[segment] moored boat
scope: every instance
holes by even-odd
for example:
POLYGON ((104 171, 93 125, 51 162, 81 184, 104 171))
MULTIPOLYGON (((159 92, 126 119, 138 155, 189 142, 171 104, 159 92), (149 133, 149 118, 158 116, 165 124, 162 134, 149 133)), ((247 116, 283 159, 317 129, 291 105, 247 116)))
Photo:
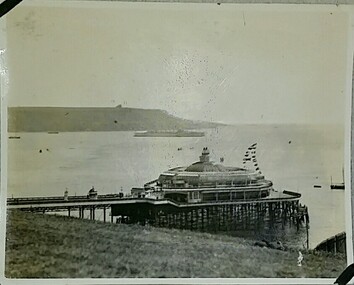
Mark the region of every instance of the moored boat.
POLYGON ((330 186, 331 190, 345 190, 344 175, 344 167, 342 170, 342 181, 344 182, 334 183, 333 184, 332 177, 331 175, 331 182, 330 186))
POLYGON ((334 183, 336 184, 331 184, 330 187, 332 190, 345 190, 345 184, 343 183, 334 183))

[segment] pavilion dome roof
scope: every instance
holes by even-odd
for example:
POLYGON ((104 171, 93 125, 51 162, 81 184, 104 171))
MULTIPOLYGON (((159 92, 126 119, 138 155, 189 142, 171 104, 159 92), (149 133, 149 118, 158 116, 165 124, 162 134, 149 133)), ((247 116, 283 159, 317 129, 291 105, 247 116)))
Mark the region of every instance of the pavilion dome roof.
POLYGON ((184 169, 183 172, 220 172, 241 171, 246 171, 246 169, 238 167, 225 167, 224 165, 218 164, 212 161, 210 161, 209 155, 209 151, 207 147, 204 147, 199 161, 192 164, 184 169))
POLYGON ((222 165, 207 161, 208 162, 201 161, 197 161, 199 162, 196 162, 186 168, 185 171, 190 172, 224 172, 228 171, 227 168, 226 168, 222 165))

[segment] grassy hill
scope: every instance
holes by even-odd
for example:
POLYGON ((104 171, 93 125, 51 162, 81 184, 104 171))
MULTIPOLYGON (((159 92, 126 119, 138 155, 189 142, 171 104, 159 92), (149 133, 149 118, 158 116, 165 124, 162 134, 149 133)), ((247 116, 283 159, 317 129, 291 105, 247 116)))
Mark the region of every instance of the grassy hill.
POLYGON ((216 126, 217 124, 187 120, 175 117, 162 110, 130 108, 125 108, 118 106, 113 108, 81 108, 47 107, 12 107, 8 109, 8 128, 9 132, 40 132, 57 131, 61 132, 84 131, 110 131, 153 130, 176 129, 187 129, 208 128, 216 126))
POLYGON ((96 221, 81 220, 67 217, 8 211, 6 254, 6 265, 5 276, 9 278, 82 278, 86 277, 95 278, 103 277, 112 278, 128 278, 179 277, 232 278, 297 277, 337 277, 346 266, 345 256, 341 255, 310 253, 304 253, 304 259, 302 268, 297 266, 298 251, 281 251, 272 249, 256 247, 253 241, 239 238, 180 230, 155 228, 121 224, 106 224, 96 221))

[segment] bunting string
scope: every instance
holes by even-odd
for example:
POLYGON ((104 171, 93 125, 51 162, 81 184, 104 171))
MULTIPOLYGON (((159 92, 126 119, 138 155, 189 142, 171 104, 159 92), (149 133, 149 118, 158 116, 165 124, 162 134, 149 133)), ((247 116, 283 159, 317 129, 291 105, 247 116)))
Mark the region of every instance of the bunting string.
POLYGON ((243 164, 246 169, 246 163, 247 163, 251 164, 256 171, 260 174, 261 174, 260 168, 259 168, 256 156, 256 151, 257 143, 254 143, 249 147, 245 153, 243 160, 243 164))

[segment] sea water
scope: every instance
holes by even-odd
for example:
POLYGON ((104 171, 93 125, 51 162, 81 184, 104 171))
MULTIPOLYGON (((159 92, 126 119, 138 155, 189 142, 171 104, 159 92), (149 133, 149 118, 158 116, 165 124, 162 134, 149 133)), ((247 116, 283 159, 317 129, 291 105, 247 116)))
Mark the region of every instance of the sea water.
POLYGON ((134 137, 134 132, 125 131, 111 132, 73 132, 53 134, 43 133, 18 133, 9 135, 20 136, 20 139, 8 139, 8 197, 51 196, 62 196, 65 190, 69 191, 69 195, 85 195, 92 186, 101 194, 125 192, 129 194, 131 187, 142 187, 144 183, 156 179, 161 172, 169 168, 188 165, 198 160, 203 147, 209 147, 211 159, 219 163, 221 157, 225 166, 242 166, 242 160, 247 149, 251 144, 258 143, 256 152, 258 164, 265 178, 273 181, 275 189, 279 191, 287 190, 302 193, 301 203, 308 206, 310 217, 309 241, 311 249, 325 239, 345 230, 344 190, 330 190, 330 182, 343 182, 344 152, 344 129, 336 126, 314 125, 241 125, 239 126, 224 126, 213 129, 204 130, 206 134, 204 137, 134 137))

